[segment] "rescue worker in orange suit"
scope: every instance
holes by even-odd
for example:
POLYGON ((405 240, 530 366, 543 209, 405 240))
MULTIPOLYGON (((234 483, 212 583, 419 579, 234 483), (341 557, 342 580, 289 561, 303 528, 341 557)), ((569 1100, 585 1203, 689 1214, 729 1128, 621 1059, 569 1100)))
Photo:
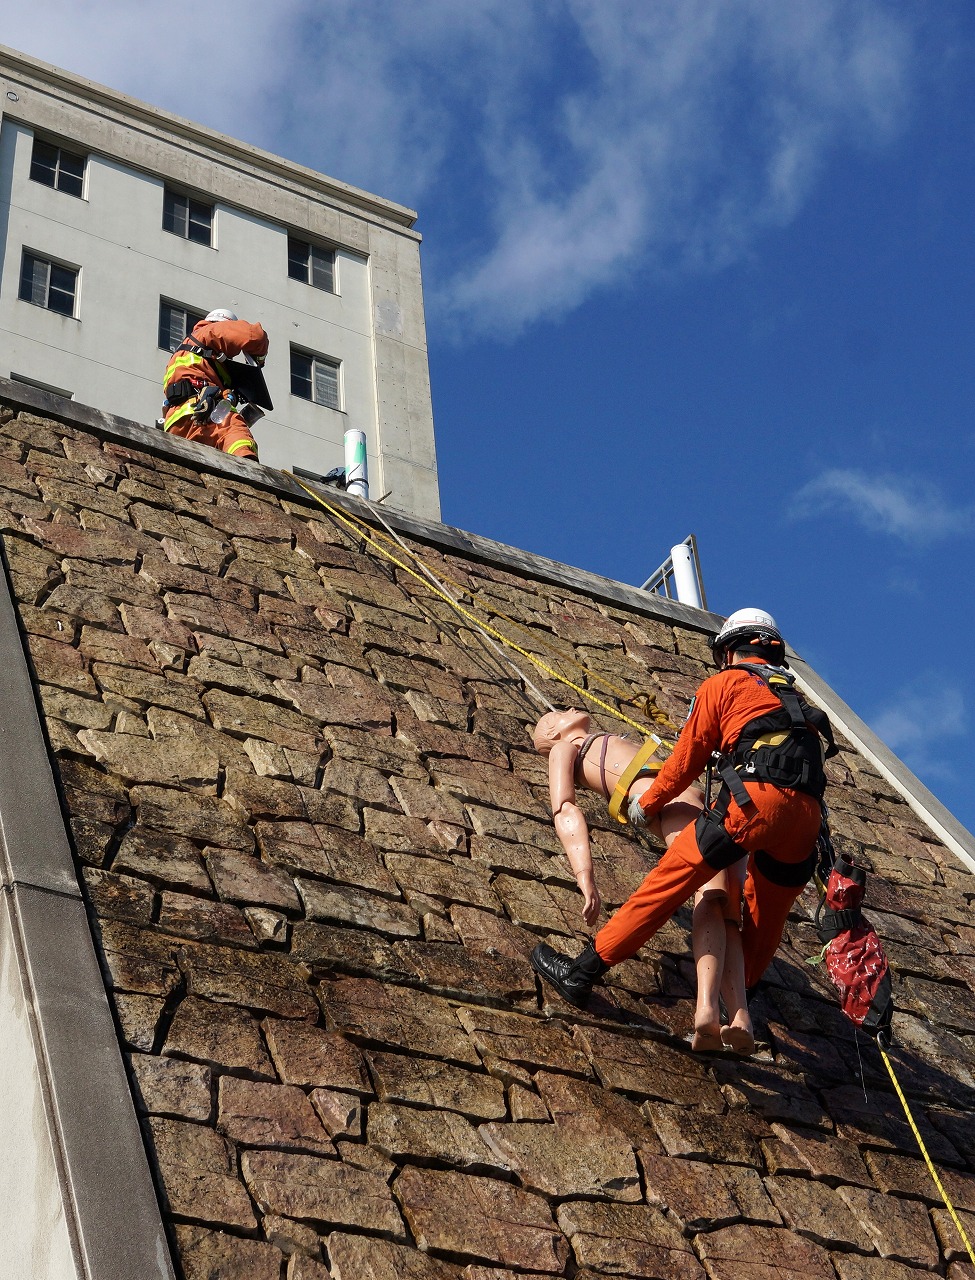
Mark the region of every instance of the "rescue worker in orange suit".
POLYGON ((593 986, 606 969, 629 958, 714 874, 747 855, 742 936, 746 985, 756 984, 778 948, 790 909, 814 871, 816 845, 822 821, 822 795, 825 788, 824 757, 837 751, 827 716, 804 702, 794 690, 792 674, 785 669, 785 645, 774 619, 762 610, 742 609, 731 615, 715 638, 712 649, 719 671, 705 680, 698 690, 674 751, 649 788, 629 802, 628 818, 640 828, 701 774, 714 752, 720 754, 717 768, 723 784, 713 806, 680 833, 638 889, 574 959, 540 943, 531 954, 532 967, 570 1003, 584 1008, 593 986))
POLYGON ((235 405, 230 377, 224 367, 226 361, 241 354, 251 357, 257 365, 263 365, 270 343, 261 325, 240 320, 229 310, 219 309, 210 312, 197 324, 172 355, 164 376, 164 429, 175 435, 209 445, 238 458, 258 459, 258 449, 250 427, 235 405))

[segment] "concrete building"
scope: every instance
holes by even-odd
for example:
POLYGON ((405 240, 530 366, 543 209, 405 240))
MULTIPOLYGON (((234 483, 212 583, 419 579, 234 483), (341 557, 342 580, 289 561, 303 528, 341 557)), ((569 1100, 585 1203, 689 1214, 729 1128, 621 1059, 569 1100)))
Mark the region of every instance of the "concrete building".
POLYGON ((263 463, 321 475, 342 463, 345 429, 366 431, 373 495, 391 492, 390 505, 425 518, 439 517, 439 498, 415 212, 0 46, 0 374, 148 425, 159 417, 166 352, 181 339, 187 325, 218 306, 263 323, 272 340, 266 375, 275 408, 256 429, 263 463))

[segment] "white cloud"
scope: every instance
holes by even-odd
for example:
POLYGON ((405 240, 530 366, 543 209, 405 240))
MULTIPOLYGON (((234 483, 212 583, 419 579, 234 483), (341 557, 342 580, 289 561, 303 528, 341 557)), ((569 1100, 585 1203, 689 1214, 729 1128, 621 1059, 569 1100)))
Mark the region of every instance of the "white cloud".
POLYGON ((951 755, 951 741, 965 737, 970 729, 965 691, 955 682, 934 671, 923 674, 895 695, 886 707, 879 709, 870 719, 871 726, 880 738, 918 775, 944 780, 959 776, 965 769, 965 763, 951 755))
POLYGON ((459 325, 508 334, 542 317, 559 317, 597 289, 649 268, 711 269, 740 256, 763 230, 793 218, 837 147, 875 144, 893 135, 906 115, 913 53, 909 14, 876 0, 808 0, 787 6, 775 0, 550 0, 279 0, 271 6, 245 0, 210 19, 142 0, 37 0, 25 9, 0 0, 4 42, 403 202, 438 206, 439 241, 426 250, 435 303, 459 325))
POLYGON ((826 471, 802 487, 795 496, 794 513, 797 517, 818 517, 830 510, 837 510, 852 517, 867 529, 891 535, 911 544, 928 544, 950 537, 970 533, 975 526, 975 508, 952 506, 938 487, 925 478, 874 475, 853 469, 834 469, 826 471))

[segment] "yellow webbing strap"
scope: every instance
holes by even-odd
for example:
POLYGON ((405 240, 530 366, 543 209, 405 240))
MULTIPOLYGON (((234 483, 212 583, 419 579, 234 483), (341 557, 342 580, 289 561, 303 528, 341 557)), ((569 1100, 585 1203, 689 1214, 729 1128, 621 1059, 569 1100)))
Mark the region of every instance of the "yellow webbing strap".
POLYGON ((504 645, 528 660, 553 679, 571 689, 581 697, 650 738, 654 745, 662 744, 664 740, 651 733, 646 727, 628 717, 581 686, 568 679, 542 660, 481 619, 392 553, 367 532, 361 523, 354 523, 342 511, 326 501, 291 472, 285 471, 288 476, 323 508, 393 564, 423 584, 452 607, 457 613, 504 645))
MULTIPOLYGON (((651 737, 642 745, 621 775, 609 801, 609 816, 623 824, 628 820, 626 814, 621 814, 621 808, 626 798, 631 785, 657 750, 660 744, 651 737)), ((657 773, 662 766, 663 760, 650 766, 653 773, 657 773)))
POLYGON ((970 1259, 975 1265, 975 1253, 962 1224, 937 1173, 915 1122, 908 1103, 897 1079, 891 1062, 883 1047, 877 1043, 880 1053, 925 1162, 933 1180, 967 1250, 970 1259))

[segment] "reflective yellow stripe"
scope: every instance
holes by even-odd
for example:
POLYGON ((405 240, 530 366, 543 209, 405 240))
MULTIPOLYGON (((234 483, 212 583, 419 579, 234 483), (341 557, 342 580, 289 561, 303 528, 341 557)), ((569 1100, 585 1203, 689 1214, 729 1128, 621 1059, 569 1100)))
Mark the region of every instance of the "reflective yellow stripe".
POLYGON ((227 454, 235 454, 239 449, 248 448, 257 453, 257 449, 256 442, 251 439, 245 438, 237 441, 226 449, 227 454))

